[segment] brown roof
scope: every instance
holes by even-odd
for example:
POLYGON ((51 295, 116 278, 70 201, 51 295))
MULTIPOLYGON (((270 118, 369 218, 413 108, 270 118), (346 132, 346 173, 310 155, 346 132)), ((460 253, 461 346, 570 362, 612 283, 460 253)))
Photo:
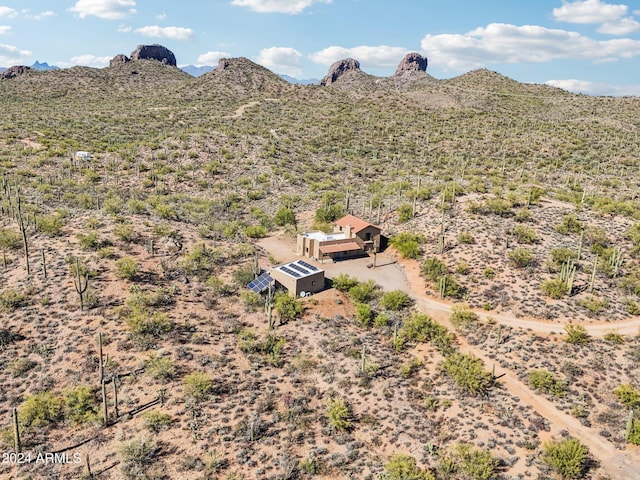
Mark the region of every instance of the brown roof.
POLYGON ((330 253, 343 252, 348 251, 361 250, 361 247, 357 243, 353 242, 348 242, 346 243, 342 243, 324 246, 320 246, 319 249, 321 253, 330 253))
POLYGON ((371 226, 375 228, 380 228, 350 214, 336 221, 336 224, 342 227, 346 227, 349 224, 352 228, 352 232, 357 233, 366 228, 371 226))

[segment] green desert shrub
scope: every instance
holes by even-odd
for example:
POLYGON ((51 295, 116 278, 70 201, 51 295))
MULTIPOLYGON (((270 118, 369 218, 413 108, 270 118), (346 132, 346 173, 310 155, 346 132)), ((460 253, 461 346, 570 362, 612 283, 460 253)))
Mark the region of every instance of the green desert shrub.
POLYGON ((564 247, 559 247, 557 248, 553 248, 550 252, 550 259, 556 266, 560 266, 567 261, 572 260, 577 258, 577 253, 572 250, 572 249, 564 247))
POLYGON ((267 228, 261 225, 255 225, 251 226, 247 226, 244 230, 245 235, 250 238, 262 238, 266 236, 267 232, 267 228))
POLYGON ((448 274, 441 277, 438 282, 438 287, 439 289, 441 284, 443 287, 442 294, 444 298, 463 299, 467 293, 467 289, 457 281, 455 277, 448 274))
POLYGON ((319 223, 330 223, 342 218, 345 214, 344 206, 341 204, 330 204, 317 209, 315 213, 315 221, 319 223))
POLYGON ((19 250, 22 246, 22 238, 20 233, 16 230, 10 229, 0 228, 0 249, 9 250, 19 250))
POLYGON ((514 236, 517 242, 521 244, 530 244, 536 242, 537 238, 537 234, 533 228, 523 225, 516 225, 509 233, 514 236))
POLYGON ((572 344, 577 345, 585 345, 589 343, 591 339, 585 327, 581 325, 575 324, 565 324, 565 330, 567 334, 565 341, 572 344))
POLYGON ((398 250, 398 253, 404 258, 418 258, 421 253, 421 246, 425 241, 424 235, 407 232, 403 232, 393 236, 389 240, 389 244, 398 250))
POLYGON ((389 460, 385 465, 388 480, 435 480, 435 476, 429 471, 422 469, 417 466, 415 458, 409 455, 403 454, 396 455, 392 455, 389 460))
POLYGON ((143 426, 147 429, 154 433, 158 433, 162 431, 167 430, 170 428, 172 422, 172 418, 169 414, 161 412, 157 410, 151 410, 143 414, 143 420, 144 418, 143 426))
POLYGON ((304 310, 302 302, 288 293, 280 292, 275 297, 274 305, 276 310, 278 313, 281 323, 286 323, 294 320, 300 317, 304 310))
POLYGON ((387 310, 395 311, 399 311, 407 307, 411 304, 411 299, 409 295, 405 292, 401 290, 394 290, 385 293, 381 298, 379 303, 381 307, 387 310))
POLYGON ((130 257, 124 257, 119 259, 115 262, 116 270, 116 275, 119 279, 126 280, 133 280, 136 276, 139 268, 139 264, 134 258, 130 257))
POLYGON ((145 372, 153 378, 162 382, 168 382, 175 378, 177 371, 175 364, 168 356, 159 356, 153 353, 145 362, 145 372))
POLYGON ((452 348, 454 337, 444 326, 439 324, 426 314, 416 313, 404 320, 400 333, 403 338, 419 342, 424 342, 428 341, 431 343, 443 353, 447 354, 452 348))
POLYGON ((456 443, 443 458, 448 460, 449 469, 453 471, 457 478, 463 478, 473 480, 491 480, 499 478, 499 462, 494 458, 489 450, 477 449, 472 444, 466 443, 456 443))
POLYGON ((126 243, 130 243, 134 242, 139 239, 139 234, 137 230, 130 224, 119 224, 114 227, 113 233, 116 238, 126 243))
POLYGON ((63 217, 57 213, 50 215, 45 215, 38 217, 37 222, 37 227, 38 231, 49 237, 54 237, 59 236, 64 225, 63 217))
POLYGON ((26 357, 20 357, 8 363, 6 367, 7 372, 11 374, 11 376, 15 378, 20 377, 37 366, 37 362, 34 361, 26 357))
POLYGON ((97 250, 103 246, 103 242, 96 231, 91 231, 86 234, 80 233, 76 235, 81 247, 85 250, 97 250))
POLYGON ((528 250, 524 248, 515 248, 508 253, 508 259, 515 267, 520 268, 524 268, 529 266, 533 264, 533 257, 532 253, 528 250))
POLYGON ((24 305, 26 298, 26 296, 13 288, 9 288, 0 292, 0 310, 7 312, 11 312, 24 305))
POLYGON ((356 323, 362 327, 366 327, 370 326, 373 317, 373 313, 370 305, 363 303, 356 303, 356 323))
POLYGON ((567 393, 567 381, 559 378, 550 371, 542 369, 534 369, 529 371, 528 375, 531 386, 539 392, 551 394, 558 397, 563 396, 567 393))
POLYGON ((162 312, 156 312, 152 314, 145 310, 142 309, 131 313, 127 320, 127 325, 129 330, 132 334, 143 335, 149 335, 153 337, 157 337, 172 330, 173 324, 166 313, 162 312))
POLYGON ((613 344, 620 345, 624 343, 625 339, 623 335, 618 332, 614 330, 613 330, 606 332, 603 338, 606 341, 613 344))
POLYGON ((49 391, 46 391, 31 395, 27 395, 18 410, 18 417, 21 425, 25 427, 44 427, 62 420, 64 409, 64 402, 61 397, 49 391))
POLYGON ((205 243, 199 243, 193 246, 191 251, 187 253, 181 261, 181 265, 184 270, 186 275, 191 276, 196 276, 200 278, 207 278, 212 274, 214 269, 221 260, 220 252, 215 249, 208 248, 205 243))
POLYGON ((423 262, 421 266, 421 272, 424 277, 428 280, 435 283, 444 275, 448 274, 448 269, 445 263, 441 260, 435 257, 427 257, 423 262))
POLYGON ((476 323, 478 319, 478 315, 466 304, 457 304, 452 307, 452 312, 449 318, 452 324, 456 329, 461 330, 466 330, 476 323))
POLYGON ((605 252, 610 246, 611 242, 608 236, 606 231, 600 228, 596 227, 590 227, 585 230, 584 239, 585 242, 590 248, 591 253, 600 255, 602 257, 605 252))
POLYGON ((203 372, 192 372, 184 377, 183 381, 184 387, 184 392, 186 396, 196 401, 204 401, 213 391, 213 387, 214 385, 213 380, 210 376, 203 372))
POLYGON ((541 291, 547 296, 553 299, 560 299, 569 294, 568 287, 565 281, 563 281, 559 278, 554 278, 552 279, 548 279, 543 281, 540 286, 541 291))
POLYGON ((279 226, 296 225, 296 218, 294 212, 289 208, 284 206, 279 208, 274 217, 274 223, 279 226))
POLYGON ((400 223, 405 223, 413 218, 413 209, 412 205, 408 204, 402 204, 397 207, 398 221, 400 223))
POLYGON ((100 422, 99 407, 99 403, 93 390, 88 386, 76 386, 78 387, 66 389, 63 393, 64 409, 64 417, 77 424, 81 424, 89 422, 100 422))
POLYGON ((464 244, 474 244, 475 240, 473 236, 470 232, 466 231, 463 231, 459 233, 457 238, 459 243, 464 244))
POLYGON ((575 233, 575 234, 579 233, 583 229, 583 225, 574 214, 568 214, 563 216, 560 223, 556 228, 559 233, 564 234, 575 233))
POLYGON ((484 369, 483 362, 472 354, 463 354, 455 352, 447 356, 444 361, 440 364, 442 369, 452 378, 460 389, 469 394, 474 395, 480 395, 486 393, 493 380, 492 374, 484 369))
POLYGON ((350 289, 358 284, 358 281, 356 277, 352 277, 345 273, 341 273, 332 278, 332 286, 338 290, 346 292, 350 290, 350 289))
POLYGON ((329 397, 326 402, 326 412, 331 426, 334 430, 339 432, 347 430, 352 427, 352 414, 351 409, 345 401, 337 397, 329 397))
POLYGON ((353 301, 363 303, 371 301, 375 297, 376 291, 376 284, 372 279, 363 282, 359 282, 354 286, 349 289, 349 295, 353 301))
MULTIPOLYGON (((157 456, 161 453, 156 441, 144 438, 130 440, 122 444, 119 449, 119 453, 121 461, 121 468, 123 473, 127 479, 149 479, 148 471, 157 460, 157 456)), ((159 471, 150 478, 162 478, 165 476, 159 471)))
POLYGON ((589 314, 594 316, 599 314, 603 312, 607 306, 607 302, 594 296, 589 296, 579 300, 578 304, 588 310, 589 314))
POLYGON ((542 461, 558 474, 564 479, 578 479, 582 478, 586 470, 588 450, 578 439, 574 438, 546 442, 543 447, 542 461))
POLYGON ((622 404, 631 409, 636 409, 640 408, 640 390, 639 390, 630 384, 622 384, 614 389, 614 394, 622 404))

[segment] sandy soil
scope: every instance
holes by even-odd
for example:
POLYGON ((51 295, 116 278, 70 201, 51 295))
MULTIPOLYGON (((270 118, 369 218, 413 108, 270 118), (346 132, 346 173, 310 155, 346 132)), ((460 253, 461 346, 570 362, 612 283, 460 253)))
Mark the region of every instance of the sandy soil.
MULTIPOLYGON (((377 268, 366 268, 372 261, 369 257, 334 263, 329 261, 321 265, 329 278, 340 273, 346 273, 364 280, 372 279, 385 290, 399 289, 408 293, 429 313, 434 315, 438 313, 450 314, 453 303, 427 295, 425 286, 419 275, 419 263, 412 260, 399 260, 391 252, 378 255, 377 268)), ((503 325, 541 333, 561 333, 565 324, 572 323, 572 319, 566 318, 548 321, 520 316, 507 312, 487 312, 476 308, 475 312, 483 319, 490 317, 503 325)), ((640 329, 640 317, 635 317, 630 319, 611 322, 595 321, 581 322, 592 337, 602 337, 607 333, 614 330, 623 335, 637 335, 640 329)), ((257 243, 282 263, 298 258, 295 252, 295 241, 290 236, 274 235, 261 240, 257 243)))
MULTIPOLYGON (((495 374, 500 375, 500 383, 510 394, 519 398, 551 423, 551 435, 559 435, 563 430, 582 441, 599 461, 602 469, 613 478, 635 478, 640 469, 639 449, 631 446, 624 451, 617 450, 615 446, 591 429, 582 425, 578 419, 557 409, 552 402, 539 395, 518 379, 514 372, 498 369, 495 374)), ((419 273, 419 264, 413 260, 398 260, 391 252, 379 254, 377 260, 378 268, 367 268, 371 261, 370 257, 333 263, 328 262, 321 265, 329 278, 340 273, 352 275, 362 280, 372 279, 385 290, 399 289, 409 293, 419 307, 453 331, 454 329, 448 319, 452 307, 451 303, 430 297, 425 293, 427 289, 424 280, 419 273)), ((258 244, 281 263, 298 258, 295 253, 295 242, 291 237, 280 235, 262 239, 258 244)), ((562 324, 514 317, 505 313, 491 315, 498 323, 542 333, 557 332, 562 329, 562 324)), ((473 353, 487 365, 496 364, 485 351, 469 344, 462 336, 458 336, 460 351, 473 353)), ((636 334, 640 325, 640 319, 633 319, 614 323, 616 330, 624 334, 636 334)), ((592 336, 602 336, 613 328, 611 324, 599 323, 584 325, 592 336)), ((477 311, 481 318, 486 318, 489 313, 477 311)))

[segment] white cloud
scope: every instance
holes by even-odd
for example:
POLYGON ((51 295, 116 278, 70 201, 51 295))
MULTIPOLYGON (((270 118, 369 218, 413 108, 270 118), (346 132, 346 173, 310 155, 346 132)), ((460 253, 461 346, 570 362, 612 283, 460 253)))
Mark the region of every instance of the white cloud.
POLYGON ((628 6, 621 4, 610 4, 597 0, 579 0, 572 2, 563 2, 562 7, 553 9, 553 16, 555 20, 571 23, 586 24, 597 24, 613 22, 627 14, 628 6))
POLYGON ((177 27, 162 27, 154 25, 152 26, 147 26, 136 29, 135 32, 145 36, 151 37, 166 38, 177 40, 187 40, 193 37, 193 32, 191 28, 177 27))
POLYGON ((55 13, 52 11, 43 11, 33 16, 32 18, 36 20, 40 20, 45 18, 55 16, 55 13))
POLYGON ((89 54, 82 55, 71 57, 71 65, 78 65, 94 67, 104 67, 108 65, 112 57, 104 56, 96 56, 89 54))
POLYGON ((210 51, 205 53, 198 56, 197 60, 198 66, 206 65, 209 66, 215 66, 221 58, 227 58, 231 56, 229 53, 218 51, 210 51))
POLYGON ((132 27, 127 25, 122 25, 116 30, 119 32, 124 33, 128 33, 132 31, 132 27))
POLYGON ((32 51, 21 50, 14 46, 0 43, 0 66, 6 67, 16 65, 24 65, 26 61, 26 57, 32 56, 32 51))
POLYGON ((465 34, 456 34, 426 35, 421 42, 421 47, 429 59, 430 64, 441 68, 461 71, 484 67, 489 64, 502 63, 539 63, 567 59, 591 60, 597 63, 615 61, 621 58, 631 58, 640 55, 640 41, 629 39, 617 39, 598 41, 574 32, 529 25, 521 26, 494 23, 471 31, 465 34))
POLYGON ((608 22, 601 25, 597 30, 600 33, 612 35, 626 35, 634 33, 640 32, 640 23, 632 17, 626 17, 618 20, 614 22, 608 22))
POLYGON ((0 6, 0 17, 15 18, 18 14, 18 13, 15 9, 5 6, 0 6))
POLYGON ((117 19, 122 19, 137 12, 135 8, 136 4, 135 0, 77 0, 76 4, 68 10, 72 12, 77 13, 80 18, 84 18, 90 16, 95 16, 100 18, 112 20, 117 19))
POLYGON ((27 50, 21 50, 18 48, 14 46, 0 43, 0 53, 6 53, 21 56, 19 57, 29 56, 33 53, 32 52, 27 50))
POLYGON ((166 19, 167 15, 165 12, 159 13, 161 14, 156 15, 156 19, 161 20, 162 20, 166 19))
POLYGON ((262 49, 257 59, 257 63, 271 70, 276 73, 289 75, 295 77, 299 77, 302 73, 301 69, 299 68, 301 59, 303 55, 296 49, 288 47, 272 47, 262 49))
POLYGON ((597 83, 574 79, 567 79, 563 80, 548 80, 545 84, 576 93, 582 93, 590 95, 623 96, 640 96, 640 85, 617 85, 602 83, 597 83))
POLYGON ((309 57, 314 62, 325 65, 330 65, 336 61, 349 57, 358 60, 363 68, 370 67, 396 67, 402 59, 402 57, 410 51, 402 47, 382 46, 359 46, 351 48, 347 48, 336 46, 329 47, 317 52, 310 54, 309 57))
POLYGON ((4 35, 9 34, 12 28, 13 27, 9 26, 0 25, 0 35, 4 35))
POLYGON ((264 13, 275 13, 298 14, 315 3, 323 3, 328 4, 332 3, 332 0, 232 0, 231 4, 237 6, 248 7, 255 12, 264 13))

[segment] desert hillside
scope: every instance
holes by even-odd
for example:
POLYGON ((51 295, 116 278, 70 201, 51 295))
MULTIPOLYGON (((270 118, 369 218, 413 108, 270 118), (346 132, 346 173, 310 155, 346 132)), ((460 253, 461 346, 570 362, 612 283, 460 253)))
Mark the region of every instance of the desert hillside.
POLYGON ((0 477, 10 479, 460 479, 637 478, 640 470, 640 198, 640 98, 587 97, 540 85, 522 84, 486 69, 441 81, 419 71, 382 79, 354 70, 325 85, 293 85, 247 59, 224 59, 218 68, 197 78, 155 60, 133 60, 102 69, 82 67, 43 72, 28 71, 0 80, 0 252, 0 477), (381 228, 390 246, 374 256, 325 264, 309 259, 330 278, 324 291, 300 299, 279 291, 272 296, 246 288, 257 274, 296 258, 296 233, 328 230, 347 213, 381 228))

